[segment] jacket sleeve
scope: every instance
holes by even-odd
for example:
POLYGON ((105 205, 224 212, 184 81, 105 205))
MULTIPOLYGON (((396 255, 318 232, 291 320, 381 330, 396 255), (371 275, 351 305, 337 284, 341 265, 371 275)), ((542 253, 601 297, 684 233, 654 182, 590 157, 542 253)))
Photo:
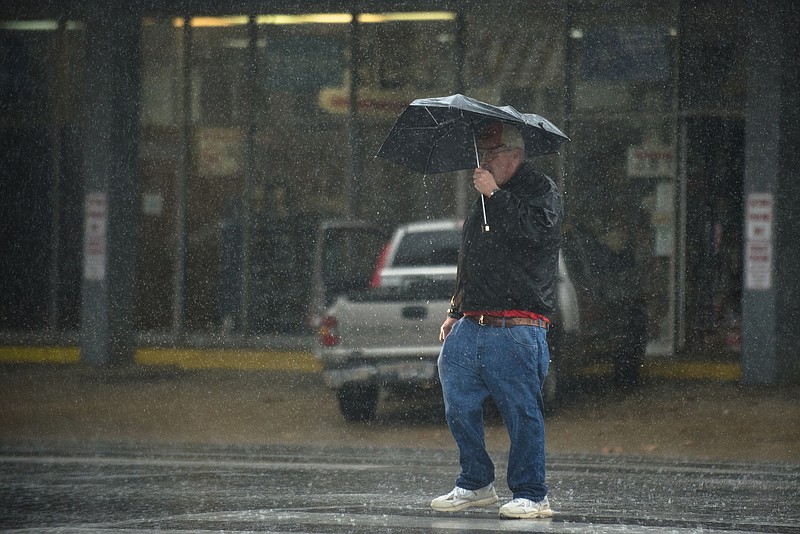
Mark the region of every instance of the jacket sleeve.
POLYGON ((503 228, 505 236, 512 240, 521 240, 531 244, 542 245, 559 238, 563 212, 563 208, 561 198, 554 184, 548 178, 546 187, 541 187, 539 191, 517 193, 511 190, 503 189, 498 191, 486 202, 487 214, 490 227, 495 226, 503 228))

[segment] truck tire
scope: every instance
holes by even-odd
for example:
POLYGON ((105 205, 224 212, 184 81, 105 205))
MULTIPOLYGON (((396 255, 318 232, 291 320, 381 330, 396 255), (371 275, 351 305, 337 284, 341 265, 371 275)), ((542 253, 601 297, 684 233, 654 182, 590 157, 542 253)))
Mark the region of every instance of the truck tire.
POLYGON ((346 385, 336 391, 340 409, 345 419, 350 422, 366 422, 371 420, 375 414, 378 398, 379 391, 377 386, 373 385, 346 385))

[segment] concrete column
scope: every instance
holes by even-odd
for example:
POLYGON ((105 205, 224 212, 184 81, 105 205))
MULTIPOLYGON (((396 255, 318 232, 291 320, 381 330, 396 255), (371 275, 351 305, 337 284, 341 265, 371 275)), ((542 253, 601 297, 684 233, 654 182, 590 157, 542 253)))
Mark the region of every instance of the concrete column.
POLYGON ((81 362, 89 364, 125 365, 135 362, 135 324, 134 309, 138 197, 137 192, 138 120, 140 73, 140 53, 139 46, 141 15, 124 3, 89 1, 85 12, 86 40, 85 106, 82 138, 86 206, 84 218, 84 261, 80 353, 81 362))
POLYGON ((748 89, 746 114, 744 248, 742 307, 742 382, 748 384, 772 384, 797 379, 800 354, 800 289, 800 222, 798 218, 800 203, 800 162, 798 158, 798 77, 796 28, 800 22, 797 3, 778 0, 748 0, 747 22, 749 26, 748 89))

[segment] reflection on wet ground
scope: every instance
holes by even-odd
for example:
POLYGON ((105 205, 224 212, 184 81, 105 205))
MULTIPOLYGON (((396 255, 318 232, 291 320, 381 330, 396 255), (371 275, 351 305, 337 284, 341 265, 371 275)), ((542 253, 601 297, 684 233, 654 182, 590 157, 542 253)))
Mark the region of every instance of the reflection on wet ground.
MULTIPOLYGON (((339 414, 334 393, 326 389, 317 374, 228 371, 182 371, 173 369, 101 370, 76 366, 2 365, 0 369, 0 530, 87 532, 170 530, 179 531, 365 532, 496 531, 605 532, 702 531, 800 532, 800 387, 748 388, 733 383, 648 381, 639 389, 616 391, 601 379, 570 384, 567 399, 547 421, 548 481, 556 517, 549 521, 498 521, 496 507, 443 516, 429 509, 430 498, 450 490, 457 473, 457 455, 436 390, 382 398, 376 419, 368 424, 347 424, 339 414)), ((501 419, 487 406, 487 444, 497 464, 497 488, 502 500, 512 497, 504 483, 508 441, 501 419)))
MULTIPOLYGON (((732 532, 800 532, 800 468, 778 464, 690 462, 593 455, 550 455, 549 462, 550 495, 556 514, 551 520, 508 521, 497 518, 498 505, 449 515, 433 512, 429 506, 431 497, 450 488, 456 468, 451 452, 428 449, 313 447, 134 447, 97 445, 55 450, 38 447, 6 447, 0 450, 0 528, 66 532, 210 531, 331 532, 533 531, 544 532, 732 532)), ((498 460, 497 490, 503 500, 511 497, 503 481, 505 465, 502 455, 498 460)))

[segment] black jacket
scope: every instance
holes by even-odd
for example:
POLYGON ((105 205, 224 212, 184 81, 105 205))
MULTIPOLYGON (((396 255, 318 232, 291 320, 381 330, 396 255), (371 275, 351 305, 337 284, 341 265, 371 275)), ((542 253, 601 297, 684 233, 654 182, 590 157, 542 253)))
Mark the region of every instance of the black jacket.
POLYGON ((483 216, 479 197, 472 205, 463 226, 456 287, 452 302, 451 316, 457 316, 467 311, 527 310, 549 317, 555 307, 558 271, 558 257, 560 242, 560 227, 563 216, 563 205, 556 184, 547 176, 535 170, 524 161, 513 177, 485 203, 490 232, 483 232, 483 216))

